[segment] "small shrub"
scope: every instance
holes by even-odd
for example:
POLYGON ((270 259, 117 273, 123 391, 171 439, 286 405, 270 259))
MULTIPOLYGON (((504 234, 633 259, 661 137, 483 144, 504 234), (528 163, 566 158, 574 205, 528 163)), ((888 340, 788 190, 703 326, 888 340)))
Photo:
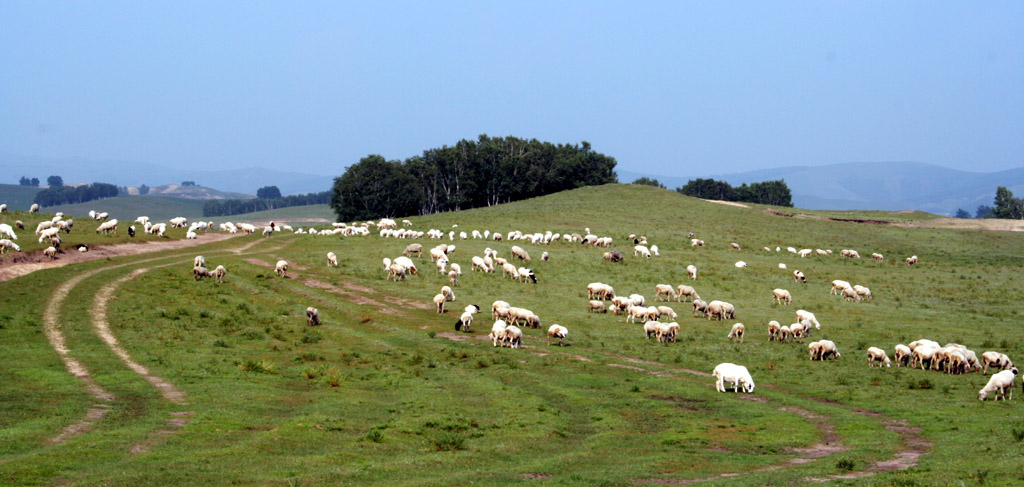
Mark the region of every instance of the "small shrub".
POLYGON ((908 385, 908 389, 915 390, 913 389, 928 390, 933 389, 934 385, 929 379, 925 378, 917 381, 911 379, 908 385))
POLYGON ((325 374, 326 383, 331 387, 339 387, 342 381, 343 377, 340 371, 336 369, 332 368, 327 370, 325 374))
POLYGON ((243 302, 241 302, 237 304, 236 309, 246 314, 252 314, 252 311, 248 304, 243 302))
POLYGON ((434 445, 438 451, 446 451, 465 450, 465 437, 463 434, 449 431, 450 432, 444 432, 437 436, 433 441, 434 445))
POLYGON ((427 333, 428 337, 432 339, 436 337, 436 332, 432 330, 427 333))
POLYGON ((216 347, 225 348, 229 348, 229 346, 227 342, 222 339, 218 339, 213 342, 213 346, 216 347))
POLYGON ((636 393, 640 392, 640 387, 637 385, 633 385, 630 391, 636 393))
POLYGON ((366 434, 366 439, 375 443, 379 443, 383 440, 383 435, 381 431, 376 429, 374 429, 366 434))
POLYGON ((973 478, 977 481, 979 485, 983 485, 985 482, 990 472, 988 469, 982 469, 978 468, 975 473, 970 475, 969 477, 973 478))
POLYGON ((253 329, 249 329, 241 334, 242 337, 249 340, 261 340, 264 336, 263 332, 253 329))
POLYGON ((1024 439, 1024 428, 1020 429, 1014 428, 1011 431, 1013 437, 1015 441, 1020 442, 1024 439))
POLYGON ((238 364, 238 368, 243 371, 267 374, 272 374, 276 372, 276 365, 272 362, 266 359, 259 360, 259 361, 248 359, 238 364))
POLYGON ((301 339, 301 343, 312 344, 317 343, 323 339, 323 336, 319 333, 315 331, 306 331, 303 335, 301 339))
POLYGON ((855 465, 854 461, 849 459, 842 459, 836 462, 836 467, 838 470, 847 471, 852 471, 855 465))

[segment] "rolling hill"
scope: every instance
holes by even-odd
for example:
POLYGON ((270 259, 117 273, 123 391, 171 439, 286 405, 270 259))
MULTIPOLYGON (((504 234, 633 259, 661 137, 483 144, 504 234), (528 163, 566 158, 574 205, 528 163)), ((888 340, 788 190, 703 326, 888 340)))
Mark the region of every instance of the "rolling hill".
POLYGON ((785 179, 792 192, 794 206, 800 208, 830 210, 919 210, 944 215, 951 215, 960 207, 972 214, 980 204, 992 205, 997 186, 1006 186, 1017 195, 1024 194, 1024 168, 988 173, 961 171, 928 164, 911 162, 853 162, 819 166, 792 166, 732 174, 683 177, 652 175, 618 170, 620 182, 630 182, 641 176, 656 178, 671 189, 684 185, 687 181, 696 177, 712 178, 726 181, 734 185, 768 180, 785 179))
POLYGON ((10 211, 27 211, 33 203, 35 196, 41 189, 37 187, 6 184, 0 184, 0 203, 6 203, 10 211))

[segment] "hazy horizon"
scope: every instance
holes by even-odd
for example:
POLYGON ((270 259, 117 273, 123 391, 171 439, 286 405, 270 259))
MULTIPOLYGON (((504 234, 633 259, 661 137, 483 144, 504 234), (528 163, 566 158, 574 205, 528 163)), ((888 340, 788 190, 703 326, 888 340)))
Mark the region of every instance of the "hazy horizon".
POLYGON ((617 158, 619 171, 670 176, 736 173, 781 166, 815 166, 857 161, 913 161, 973 172, 992 172, 1024 166, 1024 8, 1024 3, 942 4, 909 2, 883 5, 815 2, 733 6, 675 2, 633 4, 521 3, 514 7, 471 3, 428 4, 378 3, 363 5, 184 2, 167 5, 129 2, 49 4, 5 3, 0 38, 8 48, 0 52, 0 151, 34 157, 137 161, 185 169, 234 169, 254 166, 311 174, 334 175, 370 153, 398 160, 481 134, 535 138, 556 143, 590 142, 595 150, 617 158))

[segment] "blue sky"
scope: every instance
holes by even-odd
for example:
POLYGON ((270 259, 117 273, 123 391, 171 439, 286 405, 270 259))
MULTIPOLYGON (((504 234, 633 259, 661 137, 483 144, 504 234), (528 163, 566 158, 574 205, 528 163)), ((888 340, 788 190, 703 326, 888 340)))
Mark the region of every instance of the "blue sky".
POLYGON ((1024 165, 1024 2, 362 2, 7 2, 0 6, 0 152, 50 157, 134 160, 184 168, 232 168, 260 166, 333 176, 371 152, 397 160, 483 133, 573 143, 587 140, 599 151, 617 158, 620 169, 663 175, 719 174, 778 166, 831 164, 852 161, 916 161, 975 171, 995 171, 1024 165))

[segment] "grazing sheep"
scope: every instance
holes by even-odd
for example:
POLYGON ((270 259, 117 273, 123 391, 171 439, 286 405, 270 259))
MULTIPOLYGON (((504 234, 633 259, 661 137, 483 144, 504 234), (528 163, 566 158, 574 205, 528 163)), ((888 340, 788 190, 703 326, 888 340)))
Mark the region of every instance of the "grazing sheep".
POLYGON ((667 306, 656 306, 659 313, 659 317, 665 317, 670 320, 675 320, 678 316, 676 312, 671 308, 667 306))
POLYGON ((534 273, 531 269, 521 267, 517 269, 517 279, 521 282, 525 282, 528 280, 535 284, 538 282, 534 273))
POLYGON ((548 343, 550 346, 550 340, 553 338, 557 338, 559 347, 563 345, 563 340, 567 337, 568 331, 566 327, 556 324, 554 324, 549 327, 547 335, 548 339, 548 343))
POLYGON ((518 246, 513 246, 511 249, 511 256, 514 258, 519 258, 525 262, 529 262, 531 260, 529 254, 522 248, 518 246))
POLYGON ((738 268, 743 268, 747 267, 747 263, 743 261, 738 261, 733 265, 738 268))
POLYGON ((408 245, 403 252, 403 255, 409 256, 411 254, 416 254, 417 257, 421 257, 423 250, 423 246, 417 243, 413 243, 408 245))
POLYGON ((657 284, 655 287, 656 294, 655 301, 657 301, 659 297, 663 296, 667 296, 666 301, 670 301, 676 298, 676 294, 671 285, 663 284, 657 284))
POLYGON ((789 326, 780 326, 779 332, 778 341, 782 343, 787 343, 792 333, 792 332, 789 326))
POLYGON ((49 257, 53 260, 57 259, 57 248, 53 246, 48 246, 43 252, 44 255, 49 257))
POLYGON ((4 204, 0 204, 0 214, 5 213, 7 213, 7 205, 5 202, 4 204))
POLYGON ((871 256, 874 260, 881 262, 885 259, 884 258, 883 254, 877 253, 872 253, 871 256))
POLYGON ((851 287, 847 287, 842 290, 842 295, 846 301, 850 301, 861 302, 861 298, 859 294, 851 287))
POLYGON ((447 286, 443 286, 441 289, 441 294, 445 297, 446 301, 454 301, 456 300, 455 296, 451 287, 447 286))
POLYGON ((338 265, 337 257, 335 253, 333 252, 329 252, 326 254, 328 265, 328 267, 337 267, 338 265))
POLYGON ((989 380, 985 387, 980 390, 978 397, 980 401, 984 401, 991 392, 998 392, 1000 396, 996 397, 997 402, 1001 396, 1002 400, 1012 400, 1012 387, 1018 371, 1017 367, 1011 369, 1002 371, 992 376, 989 380), (1010 397, 1007 399, 1006 394, 1007 389, 1010 391, 1010 397))
POLYGON ((658 328, 661 323, 654 321, 647 321, 644 325, 644 331, 648 340, 653 335, 658 335, 658 328))
POLYGON ((793 271, 794 281, 802 283, 807 283, 806 278, 803 273, 799 270, 795 270, 793 271))
POLYGON ((657 245, 652 245, 650 248, 651 254, 652 252, 654 256, 660 256, 659 249, 657 245))
POLYGON ((732 243, 730 243, 730 247, 735 250, 741 250, 741 248, 739 244, 734 242, 732 243))
POLYGON ((745 326, 741 323, 737 323, 732 326, 730 333, 727 337, 731 340, 738 338, 741 343, 743 342, 743 338, 745 331, 745 326))
POLYGON ((811 360, 816 360, 823 361, 827 358, 841 358, 841 355, 836 348, 835 343, 829 340, 819 340, 821 341, 809 343, 809 348, 811 360))
POLYGON ((549 260, 549 253, 546 251, 542 253, 541 257, 541 261, 546 262, 549 260))
POLYGON ((436 306, 437 313, 444 313, 444 305, 447 300, 445 294, 438 294, 434 296, 433 301, 436 306))
POLYGON ((691 280, 697 280, 697 270, 696 266, 692 265, 689 265, 686 267, 688 275, 691 280))
POLYGON ((209 271, 205 267, 199 266, 195 266, 192 271, 195 281, 200 281, 204 277, 206 277, 210 275, 209 271))
POLYGON ((867 355, 868 359, 869 367, 873 367, 875 362, 879 362, 883 363, 887 368, 891 367, 891 362, 885 351, 879 348, 875 347, 871 347, 867 349, 867 355))
POLYGON ((32 204, 29 210, 29 213, 38 213, 40 207, 39 205, 34 203, 35 204, 32 204))
POLYGON ((942 349, 936 345, 928 344, 924 344, 914 347, 912 342, 911 346, 912 352, 912 357, 911 366, 915 368, 918 364, 923 369, 930 368, 934 366, 936 355, 942 349), (924 366, 927 361, 928 367, 924 366))
POLYGON ((903 344, 899 344, 895 346, 894 357, 897 367, 904 366, 908 365, 911 358, 912 352, 910 348, 903 344))
POLYGON ((856 293, 859 296, 863 299, 872 300, 872 294, 869 288, 859 285, 853 285, 853 289, 856 293))
POLYGON ((496 320, 492 327, 489 337, 491 338, 493 343, 493 347, 497 347, 499 342, 504 342, 506 335, 507 325, 505 321, 501 320, 496 320))
POLYGON ((691 238, 691 247, 697 246, 698 247, 703 247, 704 245, 704 241, 699 239, 693 238, 691 238))
POLYGON ((778 304, 784 304, 788 305, 792 303, 792 299, 791 295, 788 290, 778 288, 773 290, 773 297, 774 301, 778 304))
POLYGON ((793 340, 798 343, 802 343, 802 338, 810 335, 810 328, 802 323, 792 323, 789 327, 793 340))
POLYGON ((451 286, 455 286, 459 285, 458 277, 458 273, 454 270, 450 270, 448 274, 449 280, 449 282, 451 286))
POLYGON ((843 257, 860 259, 860 255, 859 255, 858 251, 849 249, 842 249, 840 255, 843 257))
POLYGON ((652 254, 648 247, 641 245, 636 245, 634 248, 634 256, 641 256, 647 258, 651 258, 652 254))
POLYGON ((206 262, 205 257, 201 255, 197 255, 194 259, 193 264, 194 267, 204 267, 206 266, 206 262))
POLYGON ((779 263, 778 266, 779 269, 783 269, 783 270, 787 269, 787 265, 784 263, 779 263))
POLYGON ((282 277, 286 277, 286 273, 288 269, 288 263, 284 260, 278 260, 275 266, 275 273, 282 277))
POLYGON ((227 272, 225 267, 222 265, 218 265, 216 269, 209 274, 216 278, 216 282, 223 283, 224 278, 227 272))
POLYGON ((811 249, 801 249, 798 253, 798 254, 801 258, 805 258, 813 254, 814 251, 811 249))
POLYGON ((590 300, 589 303, 588 312, 606 313, 607 309, 602 301, 590 300))
POLYGON ((728 319, 735 319, 735 306, 727 302, 714 300, 708 304, 708 309, 707 316, 710 321, 714 316, 720 321, 728 319))
POLYGON ((677 288, 676 301, 681 303, 681 297, 686 296, 692 300, 700 299, 700 297, 694 288, 690 286, 686 285, 678 285, 677 288))
POLYGON ((317 309, 313 307, 307 307, 306 311, 307 323, 308 326, 317 326, 320 324, 319 313, 317 309))
POLYGON ((404 280, 407 276, 407 268, 400 264, 395 263, 391 263, 387 268, 387 274, 386 279, 391 280, 393 277, 395 281, 404 280))
POLYGON ((702 317, 706 316, 708 309, 708 304, 700 299, 698 298, 693 300, 692 305, 693 306, 692 315, 696 317, 699 312, 699 316, 702 317))
POLYGON ((769 332, 768 341, 774 341, 779 340, 781 332, 781 327, 779 322, 773 320, 768 323, 768 330, 769 332))
POLYGON ((987 375, 987 369, 990 367, 997 367, 1001 369, 1007 369, 1015 367, 1012 362, 1006 354, 993 351, 985 351, 981 357, 983 365, 983 375, 987 375))
POLYGON ((814 325, 815 329, 821 330, 820 324, 813 313, 805 310, 796 310, 796 320, 799 322, 809 321, 808 322, 814 325))
MULTIPOLYGON (((104 232, 104 234, 108 234, 112 232, 117 235, 117 231, 118 219, 113 219, 103 223, 97 228, 96 233, 104 232)), ((59 227, 57 230, 59 233, 59 227)))
POLYGON ((394 263, 402 266, 406 268, 410 272, 414 275, 418 275, 418 270, 416 267, 414 262, 409 258, 405 256, 400 256, 395 259, 394 263))
POLYGON ((446 257, 441 259, 438 259, 435 264, 438 272, 440 274, 447 274, 446 267, 448 263, 449 262, 446 257))
POLYGON ((837 295, 841 295, 842 291, 847 288, 851 287, 850 283, 846 281, 837 279, 831 282, 832 287, 830 291, 830 295, 834 294, 837 295))
POLYGON ((506 326, 505 335, 505 339, 507 346, 514 349, 522 347, 522 332, 517 326, 513 325, 506 326))
POLYGON ((915 255, 912 256, 907 258, 905 262, 909 265, 913 265, 918 263, 918 257, 915 255))
POLYGON ((468 333, 470 332, 470 328, 474 318, 474 313, 470 311, 465 311, 460 317, 459 321, 456 322, 455 327, 455 331, 462 331, 468 333))
POLYGON ((603 256, 604 260, 612 262, 621 262, 624 260, 624 256, 620 252, 614 251, 604 252, 603 256))
POLYGON ((15 223, 15 227, 20 228, 18 229, 24 230, 25 228, 24 223, 20 220, 16 220, 15 223))
POLYGON ((457 263, 451 263, 449 267, 453 271, 457 273, 457 275, 461 276, 462 275, 461 266, 457 263))
POLYGON ((502 265, 503 272, 503 276, 507 276, 511 279, 518 279, 518 272, 516 268, 513 264, 507 262, 502 265))
POLYGON ((680 328, 677 322, 664 323, 656 322, 656 336, 658 341, 662 343, 675 343, 680 328))
POLYGON ((713 375, 716 379, 716 391, 726 393, 725 383, 728 382, 732 384, 734 392, 738 393, 741 389, 747 393, 752 393, 755 388, 754 382, 749 372, 746 367, 730 363, 721 363, 714 368, 713 375))

